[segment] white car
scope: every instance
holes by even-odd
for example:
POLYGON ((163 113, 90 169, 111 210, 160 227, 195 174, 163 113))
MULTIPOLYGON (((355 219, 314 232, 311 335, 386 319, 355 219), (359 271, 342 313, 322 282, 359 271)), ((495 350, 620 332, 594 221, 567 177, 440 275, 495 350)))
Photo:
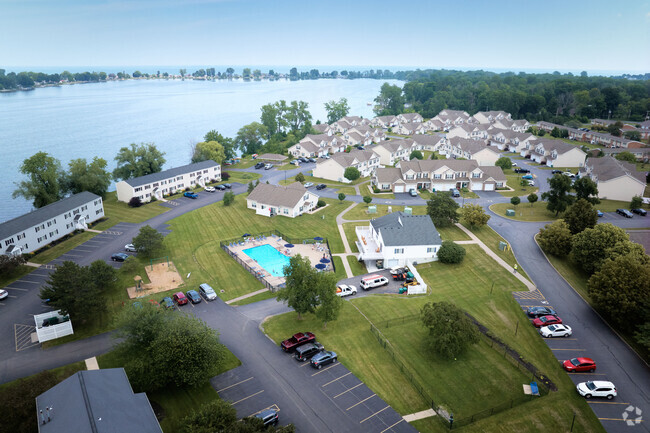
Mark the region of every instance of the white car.
POLYGON ((560 337, 568 337, 572 334, 572 330, 569 326, 561 324, 556 324, 554 325, 544 326, 539 329, 539 333, 545 338, 560 337))
POLYGON ((205 192, 215 192, 216 190, 215 188, 210 186, 206 186, 204 189, 205 192))
POLYGON ((528 185, 531 186, 535 186, 535 182, 532 180, 528 180, 528 185))
POLYGON ((308 182, 304 184, 305 189, 306 188, 309 188, 313 186, 315 184, 311 182, 308 182))
POLYGON ((8 297, 8 292, 5 290, 0 289, 0 300, 4 299, 8 297))
POLYGON ((563 172, 562 174, 571 178, 574 178, 575 176, 576 175, 570 172, 563 172))
POLYGON ((264 167, 265 170, 269 170, 273 168, 273 165, 269 163, 267 163, 264 167))
POLYGON ((126 245, 125 244, 124 250, 128 252, 136 252, 136 250, 135 246, 131 243, 126 245))
POLYGON ((342 285, 337 286, 336 293, 337 296, 342 297, 353 295, 357 295, 357 288, 354 286, 349 286, 344 284, 340 284, 342 285))
POLYGON ((606 381, 589 381, 577 384, 576 388, 579 394, 587 399, 592 397, 606 397, 607 399, 611 399, 617 395, 617 391, 615 386, 612 382, 606 381))

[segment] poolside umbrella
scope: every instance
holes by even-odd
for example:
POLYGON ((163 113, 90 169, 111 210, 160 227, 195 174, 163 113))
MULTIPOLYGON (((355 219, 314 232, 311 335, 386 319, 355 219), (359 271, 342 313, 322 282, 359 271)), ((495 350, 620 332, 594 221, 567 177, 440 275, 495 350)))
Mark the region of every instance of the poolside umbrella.
POLYGON ((293 244, 289 243, 288 243, 284 245, 286 248, 293 248, 294 246, 293 244))
POLYGON ((321 237, 314 237, 313 239, 317 241, 323 241, 323 238, 321 237))
POLYGON ((322 263, 330 263, 330 260, 326 258, 321 258, 320 261, 322 263))
POLYGON ((320 264, 315 265, 315 268, 320 269, 325 269, 326 267, 326 265, 322 263, 318 263, 320 264))
POLYGON ((247 233, 246 233, 241 236, 243 237, 247 237, 252 235, 248 233, 247 233))

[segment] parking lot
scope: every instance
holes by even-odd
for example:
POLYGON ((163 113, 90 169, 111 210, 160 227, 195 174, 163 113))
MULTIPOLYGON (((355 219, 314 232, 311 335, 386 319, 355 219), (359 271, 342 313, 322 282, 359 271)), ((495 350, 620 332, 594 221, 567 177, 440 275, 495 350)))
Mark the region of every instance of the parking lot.
POLYGON ((380 294, 391 293, 396 294, 404 282, 393 280, 389 270, 384 269, 378 271, 369 273, 367 274, 344 279, 339 281, 338 284, 344 284, 354 286, 358 291, 356 296, 364 296, 368 294, 380 294), (375 288, 364 291, 360 286, 361 279, 368 275, 378 275, 385 276, 389 281, 388 285, 375 288))

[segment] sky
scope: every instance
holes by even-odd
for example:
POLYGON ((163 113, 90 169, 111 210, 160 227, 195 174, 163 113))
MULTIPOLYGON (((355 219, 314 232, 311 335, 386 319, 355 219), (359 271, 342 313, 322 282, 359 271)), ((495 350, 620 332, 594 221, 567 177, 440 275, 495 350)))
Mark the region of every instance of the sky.
POLYGON ((114 67, 169 65, 232 66, 280 65, 289 67, 328 66, 450 68, 497 70, 622 71, 631 73, 650 72, 650 0, 510 0, 445 0, 386 1, 382 0, 74 0, 0 0, 0 68, 23 67, 114 67))

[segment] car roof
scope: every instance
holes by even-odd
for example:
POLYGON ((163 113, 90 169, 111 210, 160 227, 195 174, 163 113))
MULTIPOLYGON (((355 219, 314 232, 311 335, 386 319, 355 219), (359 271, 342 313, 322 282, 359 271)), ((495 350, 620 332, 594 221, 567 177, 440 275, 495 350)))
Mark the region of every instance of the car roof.
POLYGON ((595 386, 600 387, 615 387, 615 386, 612 382, 608 381, 588 381, 594 384, 595 386))
POLYGON ((178 292, 176 293, 175 294, 175 295, 180 297, 184 297, 186 295, 182 292, 178 292))
POLYGON ((186 294, 199 295, 197 294, 199 293, 194 290, 190 290, 186 292, 188 293, 186 294))
POLYGON ((275 413, 277 412, 273 409, 267 409, 260 411, 257 415, 256 413, 256 417, 262 418, 266 418, 268 416, 277 414, 275 413))
POLYGON ((586 362, 593 363, 595 362, 590 358, 582 357, 577 357, 578 362, 582 363, 586 362))

